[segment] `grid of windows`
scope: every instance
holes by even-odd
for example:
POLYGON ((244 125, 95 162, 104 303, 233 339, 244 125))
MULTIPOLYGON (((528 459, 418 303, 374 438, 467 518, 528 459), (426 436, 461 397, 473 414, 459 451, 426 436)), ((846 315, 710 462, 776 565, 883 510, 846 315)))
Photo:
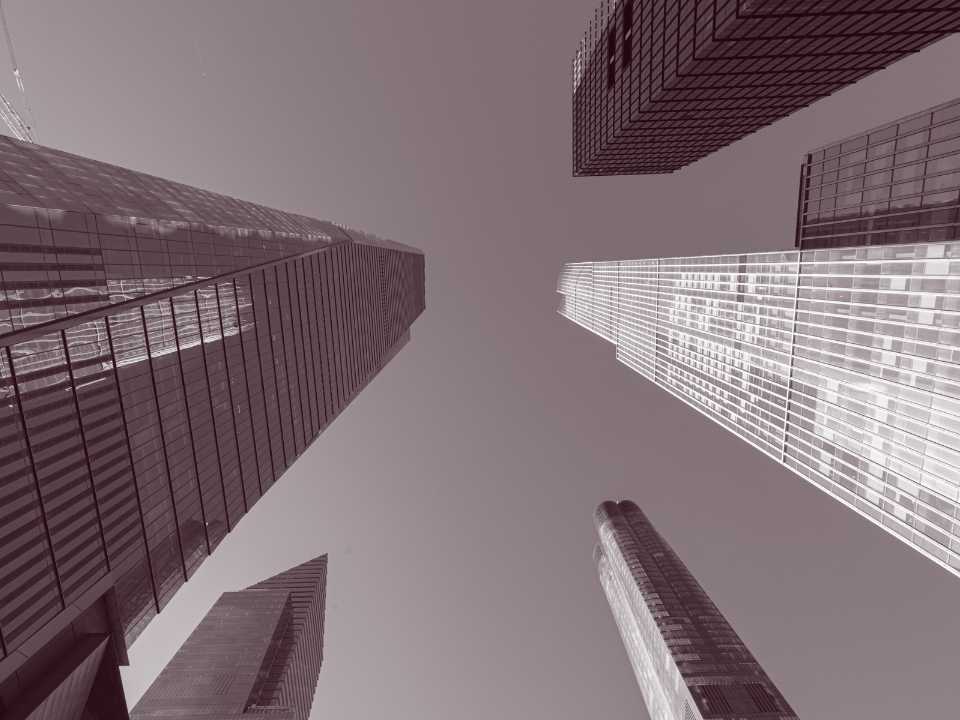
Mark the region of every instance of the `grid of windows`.
MULTIPOLYGON (((597 545, 594 557, 602 585, 643 696, 651 720, 676 720, 672 711, 677 701, 684 698, 680 690, 681 675, 671 659, 669 649, 659 631, 654 614, 647 606, 636 582, 632 582, 630 564, 618 547, 608 556, 602 541, 597 545)), ((607 527, 600 530, 608 545, 615 540, 607 527)))
POLYGON ((747 717, 759 720, 796 720, 796 715, 754 657, 685 566, 635 503, 602 502, 594 516, 600 539, 594 557, 602 583, 652 720, 738 720, 747 717))
POLYGON ((797 245, 803 249, 942 241, 960 238, 960 99, 951 102, 807 154, 802 169, 797 245))
POLYGON ((797 277, 796 252, 567 265, 559 289, 565 294, 560 312, 616 344, 618 359, 777 458, 782 451, 797 277))
POLYGON ((270 718, 308 720, 322 662, 323 626, 326 586, 327 556, 323 555, 238 592, 224 593, 130 713, 132 718, 199 716, 248 718, 250 714, 267 714, 270 718))
POLYGON ((921 0, 905 4, 878 0, 835 0, 829 3, 810 0, 602 0, 573 60, 573 176, 667 173, 696 161, 960 29, 960 9, 955 3, 921 0))
POLYGON ((619 359, 951 571, 960 573, 960 243, 926 243, 759 254, 568 265, 560 277, 561 313, 617 344, 619 359))
POLYGON ((277 707, 293 707, 295 720, 308 720, 323 659, 323 642, 325 610, 327 555, 319 557, 252 586, 249 590, 272 589, 284 589, 290 592, 292 607, 291 621, 280 642, 279 650, 270 666, 265 682, 253 704, 262 711, 277 707))
POLYGON ((278 646, 278 639, 285 631, 291 615, 290 594, 281 589, 255 592, 246 591, 223 593, 130 713, 132 718, 163 717, 193 715, 241 714, 247 705, 250 693, 263 683, 263 662, 275 656, 278 646))
MULTIPOLYGON (((0 661, 108 576, 114 581, 119 619, 127 646, 276 480, 408 341, 410 326, 424 308, 424 257, 418 250, 359 231, 246 203, 0 136, 0 179, 17 191, 0 202, 0 661)), ((11 670, 1 663, 0 687, 11 670)))

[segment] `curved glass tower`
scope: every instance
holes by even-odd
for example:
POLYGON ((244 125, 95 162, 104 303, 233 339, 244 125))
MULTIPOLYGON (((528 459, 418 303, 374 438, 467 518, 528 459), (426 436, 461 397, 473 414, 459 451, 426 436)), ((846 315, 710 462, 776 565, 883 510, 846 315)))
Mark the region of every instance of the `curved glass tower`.
POLYGON ((652 720, 797 720, 796 714, 706 593, 636 504, 630 501, 618 502, 603 502, 594 514, 600 540, 594 554, 600 578, 652 720))

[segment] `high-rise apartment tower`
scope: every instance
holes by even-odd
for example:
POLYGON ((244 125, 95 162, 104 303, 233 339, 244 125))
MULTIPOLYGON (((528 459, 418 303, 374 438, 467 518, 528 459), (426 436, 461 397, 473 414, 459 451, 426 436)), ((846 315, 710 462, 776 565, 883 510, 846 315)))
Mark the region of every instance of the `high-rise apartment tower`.
POLYGON ((32 144, 0 137, 0 456, 0 705, 11 709, 30 687, 57 687, 76 699, 91 687, 73 680, 91 657, 125 663, 127 647, 222 539, 409 339, 409 327, 424 308, 424 256, 418 250, 345 227, 267 208, 32 144), (77 650, 73 670, 56 664, 88 635, 112 636, 110 652, 99 646, 77 650))
POLYGON ((560 313, 615 344, 619 360, 953 573, 960 575, 960 242, 925 243, 766 253, 570 264, 559 277, 560 313))
POLYGON ((960 3, 938 1, 838 0, 819 2, 789 0, 603 0, 573 60, 573 176, 669 173, 693 162, 935 42, 960 29, 960 3))
POLYGON ((264 715, 271 720, 308 720, 322 662, 327 556, 323 555, 241 591, 224 593, 129 714, 133 720, 168 717, 185 718, 196 717, 243 720, 264 715))
POLYGON ((796 720, 796 715, 766 673, 690 572, 636 504, 628 501, 601 503, 594 515, 600 540, 594 554, 600 578, 652 720, 796 720))

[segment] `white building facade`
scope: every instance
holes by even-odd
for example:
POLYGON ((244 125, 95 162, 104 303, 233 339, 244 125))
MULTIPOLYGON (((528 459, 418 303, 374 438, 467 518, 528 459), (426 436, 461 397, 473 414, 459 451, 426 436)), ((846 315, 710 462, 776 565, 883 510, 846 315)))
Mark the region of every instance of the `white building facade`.
POLYGON ((960 242, 948 242, 662 259, 568 264, 559 278, 560 313, 615 344, 618 359, 957 575, 960 571, 960 242))

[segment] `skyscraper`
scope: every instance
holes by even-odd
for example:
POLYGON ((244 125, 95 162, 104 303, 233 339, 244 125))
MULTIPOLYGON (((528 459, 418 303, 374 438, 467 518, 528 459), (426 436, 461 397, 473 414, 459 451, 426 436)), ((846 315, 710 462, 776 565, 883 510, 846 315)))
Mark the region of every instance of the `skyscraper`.
POLYGON ((801 177, 801 194, 795 245, 801 249, 942 241, 960 238, 960 103, 958 99, 805 154, 801 177))
POLYGON ((603 0, 573 60, 573 176, 670 173, 711 153, 933 43, 960 29, 960 4, 930 0, 896 4, 885 0, 836 0, 828 3, 760 0, 603 0))
POLYGON ((796 720, 796 714, 704 590, 634 502, 603 502, 594 514, 600 540, 594 554, 600 578, 652 720, 796 720))
POLYGON ((322 661, 327 556, 323 555, 241 591, 224 593, 130 713, 133 720, 144 720, 157 717, 249 718, 250 714, 266 714, 274 720, 308 720, 322 661))
POLYGON ((410 326, 424 308, 424 257, 418 250, 342 226, 268 208, 0 136, 0 482, 0 703, 7 705, 50 673, 63 653, 88 634, 111 634, 116 661, 126 663, 126 650, 152 618, 290 465, 408 341, 410 326))
POLYGON ((960 264, 960 242, 925 243, 750 254, 571 264, 559 276, 560 313, 615 344, 619 360, 953 573, 960 575, 960 264))

